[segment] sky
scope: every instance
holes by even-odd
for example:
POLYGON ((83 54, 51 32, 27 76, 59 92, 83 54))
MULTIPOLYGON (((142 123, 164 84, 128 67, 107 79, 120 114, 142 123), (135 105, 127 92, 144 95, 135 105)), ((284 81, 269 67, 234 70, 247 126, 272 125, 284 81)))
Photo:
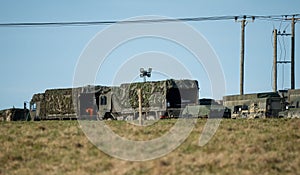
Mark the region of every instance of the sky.
MULTIPOLYGON (((0 76, 1 80, 0 93, 0 109, 15 107, 22 107, 24 101, 30 101, 33 94, 42 92, 50 88, 62 88, 73 87, 74 74, 80 58, 89 44, 95 37, 112 26, 106 25, 94 25, 92 26, 28 27, 0 27, 0 59, 1 63, 0 76)), ((0 0, 0 23, 27 22, 62 22, 85 21, 102 21, 123 20, 143 16, 161 16, 173 18, 239 15, 273 15, 300 14, 300 1, 290 0, 253 0, 249 1, 239 0, 228 0, 224 1, 214 0, 191 0, 181 1, 153 0, 149 1, 141 0, 91 0, 87 1, 71 0, 28 0, 24 1, 10 0, 0 0)), ((200 98, 212 96, 210 81, 204 66, 189 60, 195 56, 178 44, 159 38, 148 37, 140 39, 131 40, 116 47, 114 51, 107 56, 108 61, 104 62, 95 79, 95 84, 116 85, 123 82, 134 81, 143 81, 138 77, 139 73, 138 67, 153 67, 153 75, 148 80, 159 80, 169 78, 179 79, 190 78, 198 80, 200 85, 200 98), (181 70, 177 65, 184 65, 185 70, 181 70), (173 70, 174 74, 166 73, 168 69, 173 70), (165 67, 155 67, 159 63, 165 67), (184 77, 187 73, 191 77, 184 77), (144 59, 149 61, 140 61, 144 59)), ((256 20, 254 22, 249 21, 246 27, 245 46, 245 93, 250 93, 272 91, 272 63, 273 59, 272 30, 276 28, 290 32, 290 22, 256 20)), ((240 28, 241 24, 232 20, 219 21, 185 22, 195 29, 209 44, 219 59, 226 85, 225 94, 239 94, 240 28)), ((290 65, 279 65, 278 70, 278 89, 288 89, 290 85, 290 65)), ((290 37, 278 37, 278 60, 290 60, 290 37)), ((296 88, 300 88, 299 62, 300 30, 299 21, 296 25, 296 81, 296 88)), ((104 42, 98 47, 106 47, 104 42)))

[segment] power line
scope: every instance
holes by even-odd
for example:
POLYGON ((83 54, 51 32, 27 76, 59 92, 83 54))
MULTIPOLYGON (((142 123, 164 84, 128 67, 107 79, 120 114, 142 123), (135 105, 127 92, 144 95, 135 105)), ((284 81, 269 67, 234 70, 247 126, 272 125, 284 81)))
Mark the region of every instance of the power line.
POLYGON ((295 16, 299 16, 300 14, 292 14, 288 15, 276 15, 260 16, 250 15, 228 16, 220 16, 198 17, 185 18, 163 19, 156 19, 134 20, 127 20, 121 21, 121 20, 99 21, 84 21, 62 22, 16 22, 4 23, 0 23, 0 27, 53 27, 74 26, 85 26, 102 25, 123 24, 149 23, 156 23, 177 22, 189 22, 216 21, 229 20, 246 19, 259 20, 278 21, 287 20, 288 17, 295 16))

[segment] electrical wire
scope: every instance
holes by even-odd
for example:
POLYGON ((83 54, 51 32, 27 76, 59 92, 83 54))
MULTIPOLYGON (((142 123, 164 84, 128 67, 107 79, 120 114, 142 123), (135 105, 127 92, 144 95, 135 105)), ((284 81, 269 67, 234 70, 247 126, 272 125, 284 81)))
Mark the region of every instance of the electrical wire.
POLYGON ((288 23, 284 29, 283 32, 285 33, 287 29, 290 25, 290 23, 288 23))
POLYGON ((165 19, 155 19, 133 20, 125 20, 121 21, 121 20, 99 21, 84 21, 62 22, 18 22, 0 23, 0 27, 54 27, 75 26, 87 26, 102 25, 123 24, 149 23, 156 23, 177 22, 193 22, 212 21, 231 20, 246 19, 259 20, 278 21, 282 21, 287 19, 287 17, 295 16, 299 16, 299 14, 292 14, 288 15, 278 15, 260 16, 250 15, 228 16, 220 16, 198 17, 183 18, 165 19))
POLYGON ((23 27, 46 26, 50 27, 51 26, 55 27, 66 26, 82 26, 99 25, 103 25, 122 24, 126 24, 147 23, 158 23, 173 22, 177 22, 181 21, 185 22, 192 21, 210 21, 227 20, 236 18, 233 16, 217 16, 215 17, 206 17, 188 18, 184 18, 164 19, 155 19, 135 20, 114 21, 86 21, 66 22, 31 22, 25 23, 27 22, 19 23, 2 23, 1 22, 0 27, 23 27))
MULTIPOLYGON (((274 43, 275 45, 274 40, 273 36, 274 38, 275 26, 273 22, 272 21, 273 28, 273 32, 271 34, 270 39, 272 40, 270 40, 272 47, 273 49, 274 47, 274 43)), ((272 67, 270 75, 271 78, 269 79, 271 79, 270 84, 271 89, 273 86, 273 82, 272 84, 273 80, 273 72, 275 68, 273 63, 272 66, 272 67)), ((277 67, 277 62, 276 65, 277 67)))

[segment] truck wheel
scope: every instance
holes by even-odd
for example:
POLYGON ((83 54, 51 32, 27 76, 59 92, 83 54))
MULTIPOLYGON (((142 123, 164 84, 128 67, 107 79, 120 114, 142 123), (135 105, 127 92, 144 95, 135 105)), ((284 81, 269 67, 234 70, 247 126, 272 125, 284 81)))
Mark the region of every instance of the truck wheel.
POLYGON ((106 112, 103 118, 105 120, 114 120, 114 118, 111 114, 107 112, 107 114, 106 112))

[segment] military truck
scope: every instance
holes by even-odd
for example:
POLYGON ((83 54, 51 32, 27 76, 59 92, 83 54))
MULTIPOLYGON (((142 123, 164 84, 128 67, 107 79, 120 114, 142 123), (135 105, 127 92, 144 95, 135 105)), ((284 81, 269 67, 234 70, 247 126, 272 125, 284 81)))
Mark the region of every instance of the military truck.
POLYGON ((286 107, 283 112, 279 112, 279 117, 290 118, 300 118, 300 89, 290 89, 289 91, 288 89, 287 96, 286 107))
POLYGON ((13 108, 15 107, 8 109, 0 110, 0 121, 25 121, 30 119, 29 110, 25 108, 24 109, 20 108, 13 108))
POLYGON ((278 113, 283 110, 285 106, 284 99, 276 92, 267 92, 265 93, 246 94, 244 95, 236 95, 224 96, 223 99, 223 104, 231 110, 231 117, 234 118, 263 118, 278 117, 278 113))
POLYGON ((286 110, 279 112, 279 118, 300 118, 300 108, 294 108, 294 106, 288 106, 286 110))
POLYGON ((294 106, 294 108, 300 108, 300 89, 292 89, 288 90, 288 102, 290 106, 294 106))
POLYGON ((182 110, 186 105, 191 104, 197 104, 198 99, 199 95, 198 82, 195 80, 176 80, 170 79, 163 81, 155 81, 140 83, 121 84, 119 87, 111 87, 110 91, 100 93, 99 98, 99 110, 98 115, 104 119, 109 119, 107 118, 116 119, 133 120, 138 118, 138 110, 139 106, 138 101, 138 89, 141 89, 142 97, 142 112, 146 119, 152 119, 175 118, 179 116, 182 110))
POLYGON ((55 120, 76 119, 81 116, 81 117, 85 117, 93 115, 93 116, 97 114, 97 108, 99 92, 109 87, 103 86, 85 86, 83 87, 72 88, 58 89, 47 89, 44 93, 40 93, 34 94, 30 102, 30 113, 33 120, 55 120), (91 108, 95 110, 86 111, 87 108, 91 108))
POLYGON ((195 105, 190 105, 186 106, 182 113, 184 117, 203 118, 230 118, 231 113, 229 108, 227 108, 222 105, 218 103, 213 99, 202 98, 204 99, 199 99, 199 104, 195 105))
POLYGON ((169 79, 169 80, 138 83, 126 83, 119 86, 87 86, 74 88, 58 89, 51 89, 47 90, 43 93, 34 94, 30 102, 30 111, 31 115, 34 120, 70 119, 117 119, 132 120, 137 118, 138 114, 138 97, 137 90, 141 88, 142 94, 142 111, 144 116, 149 119, 156 119, 162 117, 166 118, 177 117, 180 115, 180 111, 188 104, 196 104, 199 96, 198 91, 198 82, 195 80, 177 80, 169 79))

